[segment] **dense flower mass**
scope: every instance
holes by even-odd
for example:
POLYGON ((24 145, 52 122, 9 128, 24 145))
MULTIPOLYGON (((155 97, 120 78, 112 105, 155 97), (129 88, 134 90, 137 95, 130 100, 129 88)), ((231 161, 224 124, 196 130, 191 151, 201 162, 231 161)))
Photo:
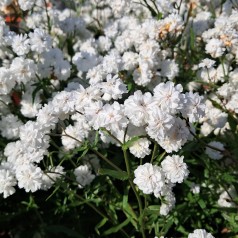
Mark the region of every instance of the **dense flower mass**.
POLYGON ((57 204, 56 214, 60 214, 78 206, 84 215, 88 212, 83 206, 89 206, 95 213, 95 233, 82 234, 86 237, 107 236, 119 232, 125 237, 145 237, 154 231, 156 237, 171 235, 169 229, 173 229, 177 236, 213 238, 210 232, 220 235, 225 231, 216 230, 228 227, 227 232, 238 230, 235 224, 236 216, 217 207, 237 208, 237 176, 238 70, 238 0, 215 1, 133 0, 98 1, 16 0, 1 0, 0 5, 0 146, 0 194, 5 198, 23 193, 30 197, 27 209, 38 207, 32 203, 37 194, 47 194, 46 200, 53 198, 59 199, 62 193, 65 198, 57 204), (201 221, 196 222, 190 214, 195 214, 201 221), (224 224, 214 225, 213 216, 216 223, 225 220, 224 224), (213 206, 212 212, 201 212, 213 206), (187 233, 190 222, 193 233, 187 233), (188 218, 182 222, 183 211, 188 218), (198 226, 208 229, 194 229, 198 226), (211 222, 206 221, 210 216, 211 222))

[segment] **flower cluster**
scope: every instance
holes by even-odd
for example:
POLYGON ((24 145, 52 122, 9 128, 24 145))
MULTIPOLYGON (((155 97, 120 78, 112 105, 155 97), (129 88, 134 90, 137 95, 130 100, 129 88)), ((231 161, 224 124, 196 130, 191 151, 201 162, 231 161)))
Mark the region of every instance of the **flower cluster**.
MULTIPOLYGON (((238 86, 238 14, 237 1, 204 1, 144 0, 137 2, 130 0, 76 1, 36 0, 3 0, 0 4, 4 17, 0 16, 0 146, 3 152, 0 156, 0 193, 5 199, 21 189, 33 193, 39 190, 50 191, 52 187, 64 184, 69 191, 76 190, 89 198, 91 185, 95 190, 90 196, 103 197, 100 192, 105 192, 99 184, 106 174, 108 180, 104 183, 113 187, 113 179, 126 180, 133 191, 138 202, 139 218, 131 217, 125 213, 135 229, 143 232, 143 222, 151 220, 143 218, 144 214, 149 214, 148 202, 159 204, 159 215, 169 216, 176 201, 176 191, 187 186, 183 191, 190 191, 187 200, 204 193, 205 189, 214 188, 219 206, 236 207, 235 201, 225 203, 230 191, 235 190, 235 186, 215 186, 207 180, 212 169, 220 166, 235 167, 232 144, 226 143, 227 137, 237 140, 238 86), (145 198, 145 211, 142 211, 141 196, 145 198), (195 173, 204 166, 205 175, 195 173), (227 151, 231 147, 231 154, 227 151)), ((197 229, 187 237, 213 237, 211 234, 201 229, 197 229)), ((117 206, 132 209, 133 216, 137 213, 127 200, 133 196, 123 194, 123 205, 117 206)), ((199 199, 199 206, 206 207, 204 200, 199 199)), ((102 226, 111 214, 97 226, 102 226)), ((120 193, 113 202, 122 197, 120 193)), ((92 197, 92 202, 101 200, 92 197)), ((237 174, 232 170, 232 176, 237 174)), ((217 175, 216 180, 222 177, 217 175)))
POLYGON ((161 167, 148 163, 141 165, 134 171, 135 175, 134 183, 146 194, 150 194, 153 193, 155 197, 164 196, 165 202, 161 204, 160 213, 162 215, 167 215, 172 208, 174 207, 175 203, 175 197, 172 191, 172 189, 175 183, 182 183, 184 179, 188 176, 189 172, 186 163, 183 162, 183 157, 176 155, 171 156, 167 156, 161 163, 161 167))

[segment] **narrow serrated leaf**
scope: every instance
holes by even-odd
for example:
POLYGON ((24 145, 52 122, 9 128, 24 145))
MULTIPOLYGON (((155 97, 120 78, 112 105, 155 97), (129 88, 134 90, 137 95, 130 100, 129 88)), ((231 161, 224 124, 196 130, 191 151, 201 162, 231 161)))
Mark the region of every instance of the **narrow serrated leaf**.
POLYGON ((112 233, 116 233, 121 229, 127 225, 129 224, 130 220, 128 217, 125 221, 120 224, 113 227, 105 231, 102 235, 102 236, 106 236, 112 234, 112 233))
POLYGON ((123 171, 119 171, 107 169, 99 169, 98 173, 101 175, 107 175, 114 178, 121 180, 126 180, 128 179, 128 175, 127 172, 123 171))

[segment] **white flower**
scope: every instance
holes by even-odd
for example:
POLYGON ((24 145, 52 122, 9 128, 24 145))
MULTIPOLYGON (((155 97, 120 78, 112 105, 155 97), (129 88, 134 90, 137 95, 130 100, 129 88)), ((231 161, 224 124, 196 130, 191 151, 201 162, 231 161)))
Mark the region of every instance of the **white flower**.
POLYGON ((86 187, 84 186, 88 185, 94 180, 95 176, 91 171, 91 167, 90 167, 87 165, 82 165, 78 167, 77 167, 74 172, 75 176, 76 176, 76 180, 78 183, 78 187, 81 188, 86 187))
POLYGON ((32 94, 33 90, 26 90, 22 97, 22 99, 20 103, 21 107, 21 113, 26 117, 30 118, 34 118, 36 115, 38 111, 41 107, 40 100, 41 102, 39 93, 36 94, 33 103, 32 94))
POLYGON ((161 83, 154 88, 154 99, 155 97, 154 103, 160 107, 163 111, 170 112, 174 113, 177 110, 182 108, 182 100, 181 96, 182 97, 181 93, 183 89, 181 84, 179 84, 175 86, 173 82, 167 81, 169 82, 163 83, 161 83))
POLYGON ((160 39, 164 39, 169 35, 173 37, 175 37, 182 33, 183 27, 183 21, 181 17, 177 14, 172 13, 162 20, 161 19, 158 23, 158 32, 157 37, 160 39))
POLYGON ((42 174, 43 176, 42 170, 38 167, 32 164, 28 164, 30 165, 24 165, 18 168, 17 167, 16 176, 18 183, 19 188, 24 188, 26 192, 30 192, 28 191, 34 192, 40 189, 42 184, 42 174))
POLYGON ((172 209, 175 205, 175 201, 176 201, 174 194, 171 192, 170 192, 166 194, 164 198, 165 199, 165 203, 162 203, 161 207, 160 208, 160 215, 167 216, 168 214, 172 209))
POLYGON ((134 70, 133 75, 133 79, 137 85, 144 86, 148 85, 150 83, 153 76, 153 72, 152 71, 149 67, 147 63, 141 62, 140 63, 140 67, 134 70))
POLYGON ((236 204, 232 200, 237 198, 237 194, 235 189, 232 185, 228 190, 229 191, 223 191, 220 195, 218 201, 218 205, 221 207, 236 207, 236 204))
POLYGON ((159 166, 153 166, 152 164, 148 163, 146 163, 146 164, 138 166, 136 170, 134 171, 135 177, 135 178, 133 181, 138 187, 141 190, 146 194, 150 194, 156 192, 157 195, 165 185, 165 180, 163 172, 159 166))
POLYGON ((90 125, 96 130, 98 130, 101 125, 101 117, 100 119, 99 114, 103 107, 103 105, 102 101, 95 101, 97 102, 92 102, 87 106, 83 107, 85 108, 85 116, 89 124, 90 125))
POLYGON ((206 53, 210 54, 213 58, 217 58, 221 56, 222 56, 225 50, 223 42, 220 40, 214 38, 210 40, 209 41, 207 44, 205 50, 206 48, 206 53))
POLYGON ((69 92, 65 91, 63 91, 58 93, 57 93, 53 99, 52 103, 53 109, 54 107, 54 112, 58 114, 60 118, 64 119, 67 115, 74 112, 75 111, 76 95, 74 91, 69 92))
POLYGON ((104 56, 102 64, 103 66, 103 71, 107 73, 108 74, 116 74, 121 70, 122 64, 122 60, 120 55, 118 51, 116 50, 112 50, 108 55, 104 56))
POLYGON ((205 153, 212 159, 217 160, 221 159, 223 156, 222 152, 220 151, 224 151, 224 145, 222 143, 215 141, 213 141, 207 144, 212 147, 219 149, 218 150, 210 148, 211 147, 206 147, 205 153))
POLYGON ((110 47, 111 49, 112 42, 110 38, 105 36, 101 36, 98 38, 98 42, 97 42, 99 50, 103 52, 105 51, 109 51, 110 47))
POLYGON ((39 28, 35 28, 33 34, 31 31, 29 34, 29 41, 31 46, 31 50, 40 53, 44 53, 42 52, 46 51, 51 48, 52 43, 51 40, 50 36, 43 30, 39 28))
POLYGON ((151 143, 147 138, 141 138, 136 141, 132 143, 132 144, 129 148, 130 151, 135 157, 140 158, 144 158, 145 156, 150 154, 151 153, 151 149, 150 151, 149 146, 151 143))
POLYGON ((213 67, 215 65, 215 61, 207 58, 204 59, 200 62, 202 63, 199 63, 198 67, 201 68, 205 68, 203 67, 209 68, 213 67))
POLYGON ((86 72, 94 67, 99 63, 99 59, 97 55, 95 54, 90 53, 85 51, 81 51, 83 52, 79 52, 74 55, 72 61, 73 59, 73 63, 77 66, 78 71, 86 72))
POLYGON ((66 128, 62 134, 62 138, 61 138, 64 149, 68 151, 69 150, 73 149, 80 146, 81 145, 83 141, 83 137, 82 136, 76 128, 75 126, 70 125, 66 127, 66 128))
POLYGON ((32 121, 28 121, 25 125, 21 126, 19 135, 22 142, 24 142, 26 147, 39 148, 43 148, 48 147, 49 137, 50 136, 45 135, 43 131, 41 131, 39 126, 36 122, 32 121))
POLYGON ((3 197, 6 198, 16 192, 14 187, 17 183, 17 182, 13 174, 9 170, 5 169, 0 169, 0 193, 3 193, 3 197))
POLYGON ((48 129, 53 129, 57 122, 58 122, 58 118, 54 111, 52 103, 49 103, 44 106, 44 107, 39 110, 36 116, 37 116, 37 120, 38 124, 41 129, 50 128, 48 129))
POLYGON ((58 61, 54 67, 54 73, 57 78, 57 79, 62 80, 67 80, 69 78, 71 70, 71 66, 69 62, 65 60, 58 60, 58 61))
POLYGON ((0 7, 5 7, 11 4, 13 0, 2 0, 0 3, 0 7))
POLYGON ((148 116, 148 105, 151 103, 152 99, 152 95, 148 92, 144 94, 139 90, 135 92, 134 95, 129 96, 124 102, 125 110, 125 114, 130 120, 133 125, 138 126, 144 126, 146 123, 148 116))
POLYGON ((172 80, 177 76, 179 72, 179 68, 177 62, 176 64, 174 60, 168 60, 170 59, 166 60, 165 60, 161 62, 161 69, 160 76, 165 77, 166 77, 170 80, 172 80))
POLYGON ((17 139, 19 136, 19 129, 23 124, 18 118, 18 117, 12 114, 8 114, 6 117, 2 116, 2 119, 0 121, 0 128, 1 134, 2 136, 7 138, 8 139, 17 139))
POLYGON ((26 11, 30 9, 34 6, 35 2, 36 1, 30 0, 18 0, 18 3, 20 7, 23 11, 26 11))
POLYGON ((208 100, 206 100, 205 105, 206 105, 205 112, 205 117, 201 119, 201 122, 204 122, 201 128, 201 134, 205 135, 206 136, 210 133, 215 129, 214 134, 216 130, 217 131, 219 132, 221 129, 221 131, 225 129, 226 127, 227 120, 228 116, 227 113, 223 112, 219 109, 214 107, 210 101, 208 100))
POLYGON ((200 119, 205 115, 205 108, 206 108, 204 103, 202 103, 203 97, 198 95, 198 93, 194 93, 190 92, 185 94, 186 101, 181 111, 184 118, 189 118, 189 122, 194 123, 192 122, 196 122, 200 119))
POLYGON ((100 122, 99 123, 100 127, 104 127, 108 130, 116 132, 122 128, 124 128, 126 127, 128 123, 128 119, 125 117, 124 113, 124 109, 123 105, 121 105, 116 101, 114 101, 114 103, 110 105, 111 104, 105 104, 100 112, 99 111, 98 117, 100 118, 100 122))
POLYGON ((151 109, 151 111, 149 111, 149 119, 147 120, 148 124, 148 125, 146 128, 146 130, 149 136, 157 141, 159 141, 159 139, 164 137, 168 129, 169 129, 173 126, 174 122, 174 118, 169 114, 155 107, 149 109, 151 109))
POLYGON ((138 64, 138 54, 130 51, 128 53, 128 51, 124 53, 122 58, 123 64, 123 69, 127 70, 131 70, 135 69, 135 68, 138 64))
POLYGON ((114 99, 116 100, 122 98, 122 94, 126 93, 128 92, 126 86, 118 76, 118 75, 113 76, 113 78, 111 74, 108 74, 106 78, 107 82, 102 82, 97 85, 100 89, 103 94, 102 99, 106 101, 111 101, 109 100, 114 99))
POLYGON ((0 95, 3 94, 3 95, 7 95, 12 89, 15 85, 15 83, 16 83, 12 74, 11 70, 4 67, 0 67, 0 95))
POLYGON ((198 194, 200 193, 201 186, 198 184, 193 183, 191 186, 190 190, 193 192, 191 193, 198 194))
POLYGON ((173 156, 168 156, 162 161, 161 165, 164 172, 167 178, 168 179, 173 183, 179 182, 177 183, 182 183, 184 179, 188 176, 189 172, 187 168, 187 167, 186 163, 183 162, 183 158, 185 157, 181 156, 181 157, 177 155, 171 155, 173 156))
POLYGON ((130 1, 122 0, 115 0, 111 2, 110 6, 112 9, 112 10, 116 17, 120 17, 125 14, 129 14, 128 13, 130 9, 130 1))
POLYGON ((86 78, 90 80, 89 81, 90 85, 96 85, 101 82, 102 82, 105 77, 106 77, 106 73, 103 70, 103 66, 100 64, 88 70, 87 75, 86 73, 86 78))
POLYGON ((51 167, 51 165, 48 169, 47 173, 44 173, 42 176, 42 180, 41 189, 43 190, 47 190, 52 187, 52 186, 55 182, 57 180, 62 176, 65 174, 64 169, 62 166, 51 167))
POLYGON ((179 118, 174 118, 173 125, 171 128, 165 131, 165 136, 163 137, 159 137, 158 140, 157 140, 161 147, 165 149, 167 153, 170 153, 174 151, 176 152, 186 143, 189 138, 190 134, 190 132, 187 126, 185 121, 178 117, 179 118))
POLYGON ((195 230, 194 231, 194 232, 189 234, 188 237, 189 238, 215 238, 211 233, 207 233, 206 230, 202 229, 197 229, 195 230))
POLYGON ((25 35, 19 34, 21 35, 17 35, 13 37, 12 42, 12 48, 15 53, 20 56, 22 56, 28 53, 30 49, 29 44, 29 39, 27 39, 27 35, 25 35))
POLYGON ((32 78, 35 78, 36 68, 36 66, 33 60, 29 59, 26 59, 22 57, 16 57, 12 62, 10 69, 12 71, 12 75, 16 82, 21 83, 25 83, 29 82, 32 78))

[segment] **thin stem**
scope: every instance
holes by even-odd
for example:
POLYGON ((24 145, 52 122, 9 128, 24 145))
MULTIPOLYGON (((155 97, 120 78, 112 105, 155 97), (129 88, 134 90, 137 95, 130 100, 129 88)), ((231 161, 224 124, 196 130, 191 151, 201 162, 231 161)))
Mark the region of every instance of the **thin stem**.
POLYGON ((220 152, 223 153, 224 153, 224 150, 219 149, 219 148, 214 147, 210 145, 209 145, 201 140, 200 139, 197 135, 190 130, 190 127, 187 121, 186 120, 187 125, 189 128, 190 133, 194 136, 197 140, 198 141, 207 147, 220 152))
POLYGON ((124 145, 126 142, 126 137, 128 129, 128 126, 127 126, 124 133, 123 140, 124 145))
POLYGON ((124 144, 122 142, 109 131, 105 128, 100 128, 101 130, 105 132, 110 136, 122 146, 124 144))
MULTIPOLYGON (((109 217, 99 210, 92 204, 85 199, 80 196, 81 195, 76 194, 76 195, 80 200, 84 202, 90 207, 97 213, 104 218, 108 219, 112 224, 114 223, 110 220, 110 217, 109 217)), ((120 230, 125 236, 129 238, 130 236, 127 234, 123 228, 120 229, 120 230)))
POLYGON ((90 149, 91 151, 97 155, 106 162, 110 165, 115 169, 118 171, 122 172, 122 171, 118 166, 113 163, 107 158, 98 151, 91 148, 90 149))
POLYGON ((7 107, 9 107, 9 105, 2 100, 0 100, 1 104, 2 103, 7 107))
MULTIPOLYGON (((104 218, 108 219, 109 222, 113 224, 114 224, 113 219, 112 221, 110 217, 106 215, 98 209, 91 203, 86 199, 85 199, 78 194, 75 194, 79 199, 90 207, 97 213, 104 218)), ((49 171, 49 173, 53 173, 58 174, 65 177, 67 179, 71 181, 75 182, 74 180, 67 176, 67 175, 56 172, 53 172, 49 171)), ((129 236, 122 227, 120 230, 127 238, 129 238, 129 236)), ((52 180, 55 182, 55 181, 53 178, 52 180)), ((46 171, 45 173, 48 175, 46 171)), ((49 176, 48 177, 51 179, 49 176)), ((79 184, 78 181, 77 183, 79 184)), ((64 190, 63 192, 65 192, 64 190)), ((62 192, 62 189, 61 190, 62 192)))
MULTIPOLYGON (((91 151, 97 155, 106 162, 110 165, 115 169, 116 169, 116 170, 121 172, 122 170, 117 166, 113 163, 107 158, 98 151, 91 148, 90 149, 91 151)), ((66 136, 79 142, 79 143, 83 143, 80 141, 76 138, 69 135, 65 133, 66 134, 58 134, 50 133, 47 135, 56 136, 66 136)))
POLYGON ((207 147, 220 152, 223 153, 224 153, 224 150, 222 150, 213 146, 209 145, 206 143, 200 140, 198 136, 197 138, 197 134, 196 136, 189 128, 190 133, 201 143, 207 147))
POLYGON ((150 163, 152 164, 152 163, 155 158, 157 149, 158 149, 158 145, 155 141, 154 146, 151 159, 150 163))
POLYGON ((48 32, 50 35, 51 31, 50 19, 47 6, 46 0, 44 0, 45 6, 45 8, 47 19, 48 32))
POLYGON ((125 148, 123 151, 126 167, 128 175, 128 178, 130 185, 132 188, 134 192, 138 202, 139 208, 139 214, 140 212, 139 220, 140 228, 142 235, 143 238, 146 238, 144 229, 143 214, 143 209, 142 202, 139 195, 133 182, 131 178, 131 174, 129 162, 128 158, 127 151, 125 148))

